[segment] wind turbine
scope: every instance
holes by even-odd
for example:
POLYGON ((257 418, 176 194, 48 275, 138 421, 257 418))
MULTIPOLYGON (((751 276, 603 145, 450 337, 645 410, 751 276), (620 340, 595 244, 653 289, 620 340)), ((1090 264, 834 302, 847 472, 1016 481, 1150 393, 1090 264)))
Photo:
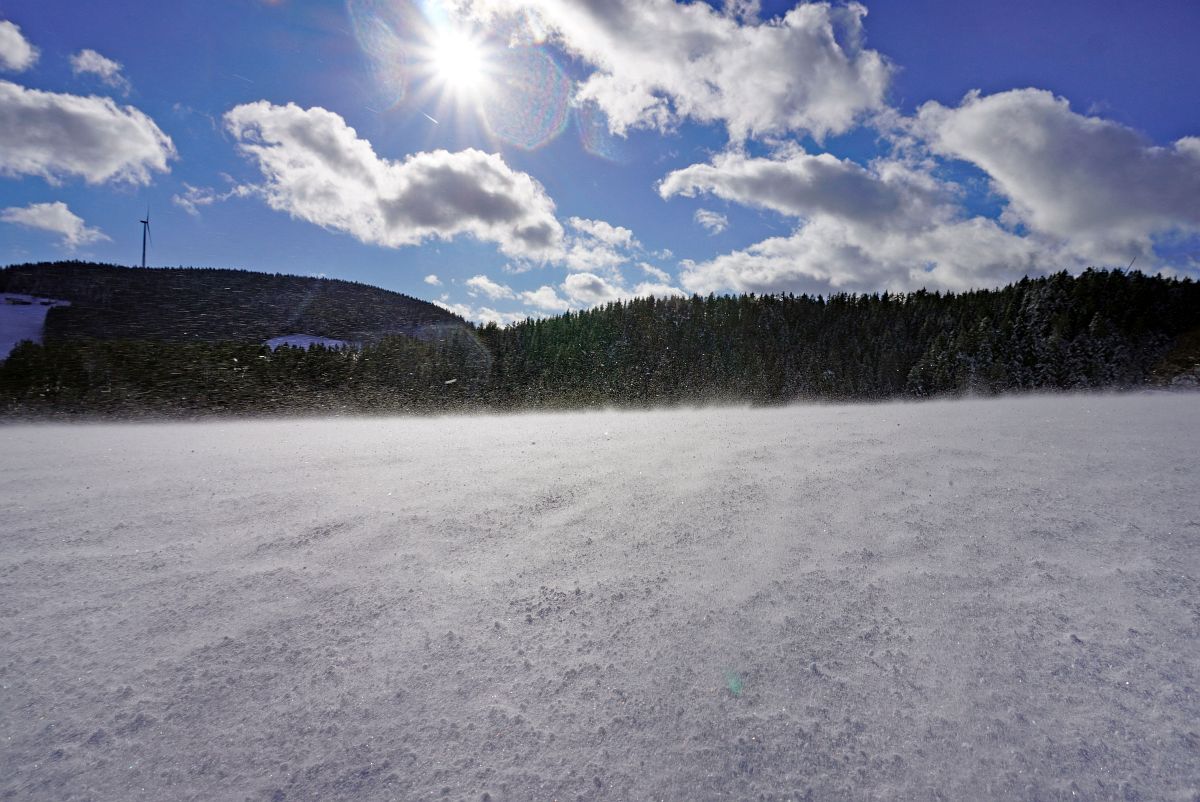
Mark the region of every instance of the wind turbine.
POLYGON ((146 253, 147 241, 148 237, 152 245, 152 238, 149 234, 150 218, 149 208, 148 207, 146 218, 139 221, 143 226, 142 259, 141 267, 146 268, 146 253))

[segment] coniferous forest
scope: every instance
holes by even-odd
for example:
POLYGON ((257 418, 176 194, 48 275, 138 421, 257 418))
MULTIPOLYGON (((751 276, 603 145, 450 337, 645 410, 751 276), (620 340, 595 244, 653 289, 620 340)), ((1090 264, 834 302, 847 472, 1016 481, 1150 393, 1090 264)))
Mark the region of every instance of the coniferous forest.
MULTIPOLYGON (((353 320, 360 344, 351 348, 271 348, 251 340, 131 336, 128 329, 108 338, 96 320, 100 306, 51 310, 44 344, 21 343, 0 367, 0 407, 10 416, 98 413, 109 414, 375 412, 678 404, 721 402, 768 404, 804 400, 871 400, 1047 390, 1115 389, 1167 383, 1200 364, 1200 284, 1131 272, 1089 270, 1076 277, 1065 273, 1023 280, 1003 288, 968 292, 815 296, 752 295, 630 300, 505 327, 474 325, 429 312, 423 325, 405 327, 353 320), (87 325, 71 324, 72 313, 87 325)), ((345 337, 308 297, 309 334, 345 337)), ((210 327, 221 331, 224 309, 201 297, 189 318, 211 317, 210 327)), ((241 271, 209 271, 228 290, 230 273, 241 271)), ((412 317, 419 301, 407 299, 406 314, 412 317)), ((40 293, 53 296, 57 289, 42 282, 40 293)), ((245 302, 237 313, 248 320, 245 302)), ((238 278, 249 289, 254 278, 238 278)))

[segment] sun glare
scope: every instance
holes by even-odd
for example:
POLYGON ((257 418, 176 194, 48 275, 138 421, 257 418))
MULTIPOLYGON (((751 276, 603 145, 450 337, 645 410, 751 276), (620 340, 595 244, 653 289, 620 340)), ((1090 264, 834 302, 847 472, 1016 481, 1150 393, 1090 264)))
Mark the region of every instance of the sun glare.
POLYGON ((487 77, 487 61, 482 43, 461 31, 449 28, 440 31, 432 43, 430 56, 431 68, 436 78, 450 90, 456 92, 474 92, 481 88, 487 77))

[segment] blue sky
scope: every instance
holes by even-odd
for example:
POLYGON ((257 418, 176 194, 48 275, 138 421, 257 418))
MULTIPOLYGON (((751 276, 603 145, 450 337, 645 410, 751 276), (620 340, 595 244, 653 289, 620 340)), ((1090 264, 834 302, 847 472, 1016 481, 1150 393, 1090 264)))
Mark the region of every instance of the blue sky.
POLYGON ((154 239, 149 264, 233 267, 355 279, 440 302, 474 319, 504 321, 648 293, 869 291, 993 286, 1033 272, 1129 264, 1179 275, 1200 275, 1200 58, 1194 45, 1200 5, 1187 0, 1154 3, 890 0, 862 4, 536 0, 399 0, 79 3, 54 0, 0 0, 0 263, 75 258, 135 265, 140 259, 140 219, 149 207, 154 239))

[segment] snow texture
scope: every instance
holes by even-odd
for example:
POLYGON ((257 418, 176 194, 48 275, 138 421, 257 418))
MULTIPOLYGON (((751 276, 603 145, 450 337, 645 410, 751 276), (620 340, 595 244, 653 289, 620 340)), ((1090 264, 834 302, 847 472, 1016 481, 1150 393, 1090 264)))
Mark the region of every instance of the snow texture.
POLYGON ((273 350, 284 346, 288 346, 306 349, 319 345, 328 348, 347 348, 356 347, 357 344, 349 341, 305 334, 290 334, 273 338, 263 343, 273 350))
POLYGON ((9 425, 0 429, 0 512, 5 520, 0 569, 0 796, 30 800, 1123 799, 1191 800, 1200 786, 1200 493, 1200 397, 1165 393, 848 406, 427 418, 236 421, 172 424, 9 425))
POLYGON ((20 342, 27 340, 37 343, 41 342, 45 319, 48 311, 55 306, 70 306, 68 301, 50 299, 15 293, 0 293, 0 360, 4 360, 20 342))

